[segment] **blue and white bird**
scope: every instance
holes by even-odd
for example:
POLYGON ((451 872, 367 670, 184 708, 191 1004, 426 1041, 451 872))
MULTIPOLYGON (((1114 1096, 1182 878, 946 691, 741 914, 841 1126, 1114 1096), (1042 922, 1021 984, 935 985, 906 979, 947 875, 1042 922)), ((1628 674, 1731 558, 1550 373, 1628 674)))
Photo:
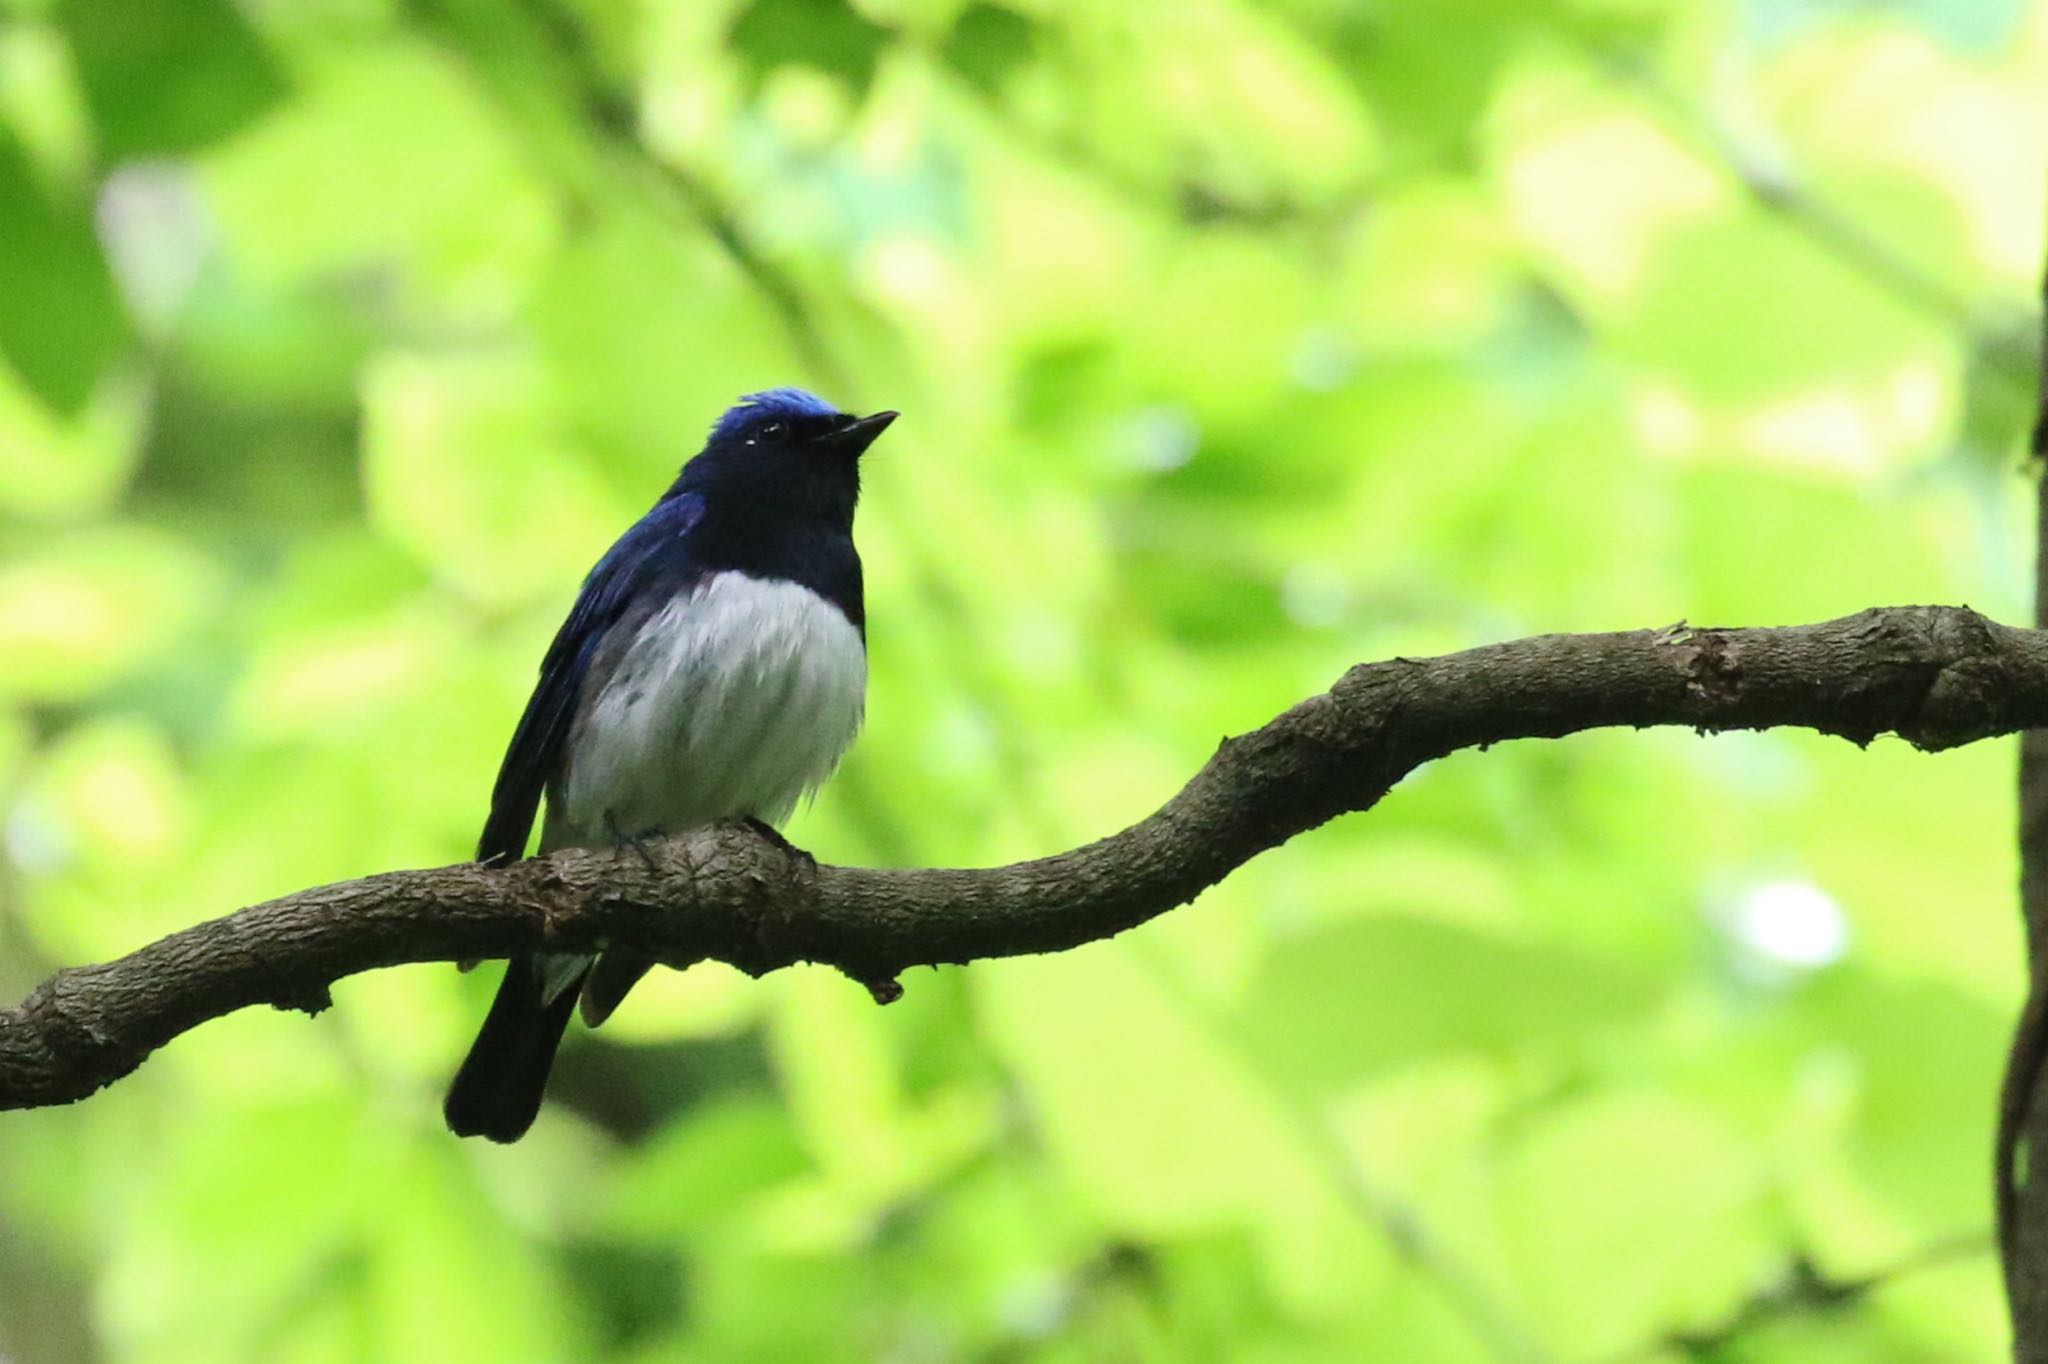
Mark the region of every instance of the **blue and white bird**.
MULTIPOLYGON (((547 799, 539 850, 609 846, 737 818, 777 825, 830 774, 858 732, 864 709, 866 666, 862 571, 852 535, 861 456, 898 414, 852 417, 808 392, 784 388, 748 396, 724 415, 666 493, 597 563, 544 659, 536 687, 504 756, 477 855, 486 864, 522 858, 544 793, 547 799)), ((449 1088, 443 1115, 455 1134, 515 1142, 536 1118, 555 1054, 578 999, 587 1024, 601 1024, 652 963, 642 953, 612 945, 598 957, 545 955, 514 957, 476 1041, 449 1088)))

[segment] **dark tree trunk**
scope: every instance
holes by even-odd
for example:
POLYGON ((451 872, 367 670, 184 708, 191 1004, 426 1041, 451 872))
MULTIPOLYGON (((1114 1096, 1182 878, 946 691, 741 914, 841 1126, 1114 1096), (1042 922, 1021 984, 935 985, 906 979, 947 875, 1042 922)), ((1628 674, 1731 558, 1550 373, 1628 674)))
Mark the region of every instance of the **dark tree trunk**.
MULTIPOLYGON (((2028 997, 2012 1044, 2003 1094, 1996 1179, 2002 1253, 2015 1336, 2014 1353, 2020 1364, 2048 1364, 2048 1187, 2041 1183, 2048 1144, 2048 1104, 2039 1103, 2044 1055, 2048 1055, 2048 992, 2042 985, 2048 962, 2048 730, 2029 730, 2022 735, 2019 774, 2020 887, 2028 956, 2028 997)), ((2037 544, 2034 617, 2036 625, 2048 624, 2048 344, 2044 344, 2040 403, 2032 442, 2037 482, 2037 544)), ((2048 325, 2048 280, 2044 280, 2044 325, 2048 325)))

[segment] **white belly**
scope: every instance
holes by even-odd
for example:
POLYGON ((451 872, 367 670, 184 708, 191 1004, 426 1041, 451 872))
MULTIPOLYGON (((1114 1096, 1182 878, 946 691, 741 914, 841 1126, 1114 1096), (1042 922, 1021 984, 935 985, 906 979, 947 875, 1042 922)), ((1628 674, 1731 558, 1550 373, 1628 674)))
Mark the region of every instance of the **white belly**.
POLYGON ((550 808, 544 846, 609 845, 619 836, 676 831, 746 815, 777 824, 828 776, 856 735, 863 715, 866 663, 861 635, 837 608, 798 584, 728 572, 713 576, 648 619, 572 732, 558 809, 550 808))

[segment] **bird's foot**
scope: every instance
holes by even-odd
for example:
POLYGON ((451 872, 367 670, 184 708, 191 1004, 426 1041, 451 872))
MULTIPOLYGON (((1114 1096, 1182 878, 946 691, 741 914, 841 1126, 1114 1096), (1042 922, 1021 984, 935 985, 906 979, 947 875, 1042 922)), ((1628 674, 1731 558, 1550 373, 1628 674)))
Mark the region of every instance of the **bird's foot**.
POLYGON ((637 834, 627 834, 623 832, 613 814, 607 810, 605 817, 607 832, 615 847, 631 846, 649 873, 657 873, 660 869, 647 845, 647 840, 661 832, 657 830, 647 830, 637 834))

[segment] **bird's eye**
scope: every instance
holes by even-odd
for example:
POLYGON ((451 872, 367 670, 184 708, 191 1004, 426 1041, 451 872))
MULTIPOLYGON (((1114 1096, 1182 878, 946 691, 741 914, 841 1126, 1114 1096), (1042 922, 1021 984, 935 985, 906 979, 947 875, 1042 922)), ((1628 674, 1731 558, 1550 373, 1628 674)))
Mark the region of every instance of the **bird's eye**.
POLYGON ((759 434, 762 438, 771 440, 778 439, 787 434, 788 428, 786 423, 778 421, 769 423, 761 428, 759 434))

